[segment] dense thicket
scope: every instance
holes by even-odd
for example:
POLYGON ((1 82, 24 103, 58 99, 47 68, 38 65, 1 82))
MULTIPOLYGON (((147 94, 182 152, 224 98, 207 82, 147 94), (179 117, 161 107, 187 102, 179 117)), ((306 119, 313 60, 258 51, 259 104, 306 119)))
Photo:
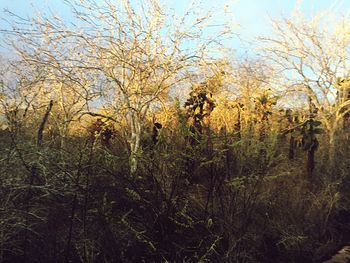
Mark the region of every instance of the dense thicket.
POLYGON ((0 262, 310 262, 321 262, 349 240, 350 228, 350 144, 349 135, 350 87, 347 75, 347 41, 329 37, 329 41, 344 46, 342 53, 324 46, 324 35, 318 34, 317 27, 296 25, 288 21, 280 27, 282 39, 263 39, 276 45, 265 50, 270 55, 271 61, 237 59, 232 61, 210 57, 212 43, 220 44, 202 33, 204 17, 198 20, 193 19, 191 26, 180 20, 185 30, 168 23, 169 16, 153 0, 148 7, 154 14, 154 19, 137 16, 137 11, 128 3, 118 8, 107 0, 102 8, 93 1, 72 3, 80 27, 67 29, 62 21, 46 18, 29 20, 19 19, 13 29, 2 31, 8 45, 18 51, 15 58, 2 61, 0 88, 1 115, 0 146, 0 262), (280 64, 287 73, 283 77, 275 64, 280 64), (185 88, 189 91, 182 96, 179 90, 185 88), (202 45, 188 45, 191 40, 202 45))
MULTIPOLYGON (((172 125, 162 125, 156 140, 152 140, 152 132, 144 134, 142 155, 137 173, 130 174, 127 148, 115 130, 106 143, 106 126, 98 132, 92 124, 92 134, 81 135, 75 134, 65 138, 66 145, 63 151, 55 136, 45 132, 41 144, 37 144, 36 132, 40 125, 17 123, 15 131, 4 130, 1 135, 1 259, 5 262, 117 262, 304 262, 317 261, 333 251, 343 242, 348 230, 349 207, 349 163, 347 154, 349 149, 348 131, 344 130, 339 134, 336 152, 337 164, 330 168, 326 155, 327 145, 322 135, 317 135, 318 147, 314 158, 316 165, 311 175, 308 169, 308 148, 295 147, 293 160, 290 155, 290 141, 292 136, 268 129, 253 122, 246 130, 237 128, 230 132, 223 129, 216 131, 204 125, 199 133, 200 122, 191 125, 186 121, 190 113, 178 108, 176 120, 172 125)), ((278 124, 266 119, 266 124, 270 127, 278 124)))

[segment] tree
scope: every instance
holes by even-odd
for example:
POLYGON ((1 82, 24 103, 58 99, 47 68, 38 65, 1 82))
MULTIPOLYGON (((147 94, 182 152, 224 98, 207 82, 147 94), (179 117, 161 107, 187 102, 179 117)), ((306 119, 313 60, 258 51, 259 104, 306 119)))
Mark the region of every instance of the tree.
POLYGON ((323 124, 328 134, 330 159, 334 159, 335 139, 335 134, 340 127, 340 123, 344 115, 350 110, 345 108, 350 104, 350 100, 342 101, 337 99, 337 95, 339 88, 337 80, 340 77, 347 77, 349 73, 349 46, 350 42, 348 21, 347 17, 331 19, 335 17, 328 13, 320 14, 309 19, 306 18, 301 14, 297 10, 293 17, 280 20, 273 21, 273 25, 275 30, 275 36, 261 38, 266 45, 264 49, 267 58, 279 67, 286 77, 286 85, 290 92, 300 91, 304 96, 305 105, 309 100, 317 112, 317 117, 323 124))
POLYGON ((83 110, 87 110, 91 101, 96 97, 96 93, 93 89, 92 81, 93 77, 89 72, 82 70, 79 64, 79 47, 72 42, 66 43, 67 39, 60 35, 62 32, 57 27, 63 26, 58 17, 51 21, 44 17, 38 17, 30 19, 20 18, 9 12, 9 14, 15 18, 17 23, 14 23, 11 30, 3 30, 4 42, 15 52, 14 57, 11 62, 11 70, 13 79, 12 83, 15 87, 13 92, 6 92, 12 95, 15 100, 21 100, 19 107, 26 111, 35 112, 47 107, 51 100, 53 101, 53 108, 50 114, 48 129, 49 128, 60 137, 59 143, 62 151, 65 149, 65 143, 70 127, 71 123, 77 120, 83 110))
POLYGON ((237 119, 237 131, 240 138, 240 134, 249 136, 254 133, 254 129, 259 130, 258 126, 264 126, 264 122, 266 122, 271 112, 271 107, 276 103, 276 99, 281 91, 276 89, 274 84, 277 79, 276 73, 274 67, 259 59, 246 58, 233 61, 233 66, 231 72, 231 85, 230 89, 234 92, 236 105, 235 107, 238 114, 237 119))
POLYGON ((73 38, 83 51, 84 55, 79 60, 82 68, 95 70, 99 74, 99 78, 103 84, 102 91, 103 97, 109 104, 114 115, 124 116, 127 123, 130 152, 130 170, 132 175, 136 172, 138 160, 141 150, 140 142, 144 128, 144 122, 150 108, 164 98, 171 88, 178 87, 188 76, 187 72, 195 70, 197 64, 204 60, 209 59, 208 50, 219 44, 222 38, 231 32, 224 26, 212 36, 205 30, 211 18, 210 14, 205 14, 200 17, 195 14, 195 9, 188 11, 182 18, 178 18, 157 1, 143 1, 140 5, 132 4, 128 1, 123 1, 119 4, 113 4, 109 1, 104 1, 100 4, 90 0, 84 0, 79 2, 70 2, 77 20, 87 29, 83 31, 76 29, 66 29, 63 35, 66 39, 73 38))

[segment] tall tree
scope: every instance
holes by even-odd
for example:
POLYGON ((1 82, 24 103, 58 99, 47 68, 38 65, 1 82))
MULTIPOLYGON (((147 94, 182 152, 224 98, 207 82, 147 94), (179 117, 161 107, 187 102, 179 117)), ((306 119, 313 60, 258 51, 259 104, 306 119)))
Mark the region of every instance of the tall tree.
POLYGON ((335 141, 335 134, 340 126, 340 122, 348 111, 344 109, 350 104, 349 100, 345 101, 337 100, 337 95, 339 87, 337 80, 340 77, 347 77, 349 73, 349 50, 350 38, 348 33, 350 29, 348 17, 336 17, 329 13, 324 13, 308 18, 302 15, 299 11, 295 11, 295 13, 292 17, 279 20, 273 21, 275 32, 274 36, 261 38, 265 45, 264 49, 269 60, 278 65, 283 72, 287 80, 286 84, 291 92, 299 91, 304 95, 306 104, 310 100, 317 113, 317 117, 323 124, 327 132, 329 140, 329 151, 330 159, 334 159, 335 141))
POLYGON ((231 32, 224 26, 213 35, 209 34, 205 28, 210 24, 211 18, 210 14, 198 16, 195 9, 191 9, 182 18, 177 18, 173 12, 158 1, 143 1, 138 5, 125 0, 116 5, 109 1, 104 1, 100 4, 90 0, 70 3, 79 22, 86 30, 82 31, 75 29, 64 34, 68 38, 72 36, 83 49, 85 55, 80 61, 83 68, 96 70, 100 76, 103 84, 102 91, 104 100, 111 106, 115 115, 121 115, 125 117, 128 129, 128 140, 130 148, 130 170, 132 175, 136 172, 141 151, 141 138, 144 128, 144 122, 151 106, 163 99, 170 89, 180 85, 188 76, 187 72, 195 70, 196 65, 209 58, 209 49, 220 44, 221 39, 231 32))

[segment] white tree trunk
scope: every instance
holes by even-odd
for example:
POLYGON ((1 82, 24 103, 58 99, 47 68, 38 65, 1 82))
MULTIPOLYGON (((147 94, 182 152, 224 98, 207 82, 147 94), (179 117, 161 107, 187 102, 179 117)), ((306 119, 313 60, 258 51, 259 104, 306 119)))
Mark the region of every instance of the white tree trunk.
POLYGON ((140 139, 141 135, 137 132, 132 132, 131 137, 130 147, 131 149, 129 160, 130 164, 130 171, 132 175, 137 171, 138 165, 138 157, 140 146, 140 139))
POLYGON ((130 143, 130 155, 129 159, 130 167, 130 171, 131 175, 135 174, 138 168, 138 161, 140 150, 140 146, 142 130, 143 124, 142 126, 142 121, 140 117, 136 112, 130 112, 130 118, 129 120, 131 132, 130 143))

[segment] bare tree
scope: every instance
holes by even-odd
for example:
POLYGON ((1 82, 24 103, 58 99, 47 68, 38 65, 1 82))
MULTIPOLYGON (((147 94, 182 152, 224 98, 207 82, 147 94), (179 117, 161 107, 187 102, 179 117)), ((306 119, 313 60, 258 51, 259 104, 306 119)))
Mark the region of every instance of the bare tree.
POLYGON ((98 3, 92 0, 73 1, 66 1, 75 15, 74 23, 67 25, 60 18, 40 16, 32 19, 24 19, 11 14, 18 21, 10 31, 4 31, 7 36, 14 36, 8 43, 14 47, 24 63, 40 68, 40 72, 44 72, 46 84, 50 91, 45 93, 54 93, 56 98, 50 98, 58 101, 61 108, 60 113, 63 117, 62 132, 64 137, 68 124, 76 113, 81 111, 92 98, 90 89, 98 87, 101 92, 103 101, 110 103, 108 112, 125 118, 128 129, 127 135, 130 148, 130 169, 133 174, 137 168, 137 160, 140 153, 140 142, 144 127, 144 121, 150 107, 164 98, 170 89, 180 84, 197 66, 210 57, 209 51, 222 46, 221 42, 231 31, 227 24, 211 25, 212 16, 210 12, 200 16, 199 8, 191 7, 181 18, 175 17, 175 12, 168 9, 158 1, 143 1, 139 4, 125 1, 115 4, 108 0, 98 3), (68 93, 72 100, 67 104, 68 93))
POLYGON ((78 2, 70 2, 78 21, 83 25, 84 31, 78 30, 66 32, 65 37, 73 36, 75 40, 84 51, 84 56, 80 61, 83 68, 92 69, 99 73, 102 86, 103 99, 108 102, 114 115, 121 115, 125 117, 128 129, 127 135, 130 148, 130 167, 132 175, 137 169, 138 156, 141 154, 140 143, 144 127, 144 122, 150 108, 164 98, 172 87, 178 86, 188 76, 187 72, 195 69, 196 65, 208 57, 208 50, 214 46, 220 44, 221 39, 231 31, 226 27, 222 26, 213 36, 206 32, 205 28, 210 23, 211 14, 193 17, 195 10, 189 10, 182 18, 178 18, 157 1, 143 1, 139 6, 123 0, 120 4, 114 4, 109 1, 105 1, 101 4, 88 0, 78 2))
POLYGON ((55 129, 61 138, 60 142, 62 150, 64 149, 65 139, 68 133, 70 124, 80 116, 80 111, 88 109, 88 104, 97 94, 93 92, 91 79, 94 78, 88 72, 81 70, 77 64, 77 57, 79 57, 79 48, 71 43, 67 43, 65 39, 59 36, 60 31, 56 28, 58 21, 53 22, 46 20, 44 23, 42 18, 22 19, 20 25, 24 26, 19 28, 16 23, 11 30, 3 32, 8 45, 12 47, 16 52, 16 58, 12 66, 17 75, 27 83, 20 83, 17 94, 23 97, 27 103, 28 110, 34 111, 45 107, 52 99, 55 105, 51 113, 51 129, 55 129))
POLYGON ((329 13, 323 13, 315 16, 309 19, 305 18, 300 12, 297 11, 292 17, 274 21, 275 36, 262 38, 265 47, 266 57, 280 68, 287 80, 285 84, 291 92, 297 91, 304 94, 305 102, 311 101, 311 107, 315 107, 318 119, 323 123, 329 137, 329 152, 331 160, 334 156, 335 138, 335 134, 343 117, 350 109, 344 110, 350 104, 350 100, 342 101, 337 99, 337 95, 339 88, 338 77, 346 78, 349 73, 349 46, 350 42, 348 21, 348 17, 335 17, 329 13))

